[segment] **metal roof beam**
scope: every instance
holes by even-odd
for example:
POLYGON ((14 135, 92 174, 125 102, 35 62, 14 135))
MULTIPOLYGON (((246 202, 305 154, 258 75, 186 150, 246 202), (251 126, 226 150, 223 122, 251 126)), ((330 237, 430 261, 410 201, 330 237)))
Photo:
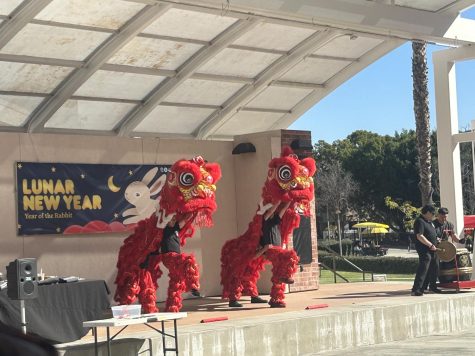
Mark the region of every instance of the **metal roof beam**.
POLYGON ((29 97, 46 97, 50 95, 47 93, 28 92, 11 91, 1 90, 0 90, 0 95, 22 96, 29 97))
POLYGON ((456 0, 458 1, 454 1, 448 5, 447 5, 438 11, 439 13, 442 12, 451 12, 457 14, 461 11, 462 11, 474 5, 474 4, 473 0, 456 0))
POLYGON ((278 80, 270 82, 270 86, 282 87, 293 88, 314 89, 317 89, 324 88, 324 84, 308 83, 299 82, 283 81, 278 80))
MULTIPOLYGON (((75 29, 97 32, 109 33, 111 34, 117 32, 117 30, 106 28, 94 26, 68 23, 52 21, 38 20, 32 20, 31 23, 45 26, 49 26, 62 28, 75 29)), ((145 33, 138 33, 137 37, 149 38, 153 39, 171 41, 189 43, 201 45, 209 45, 209 41, 200 40, 196 39, 180 37, 161 35, 157 34, 145 33)))
POLYGON ((0 131, 3 132, 17 132, 24 133, 26 132, 23 126, 14 126, 6 123, 0 120, 0 131))
POLYGON ((53 128, 45 128, 40 132, 43 133, 59 134, 68 135, 72 135, 105 136, 115 136, 115 132, 113 131, 101 130, 96 130, 90 129, 92 130, 82 129, 73 129, 53 128))
POLYGON ((246 84, 250 84, 254 83, 254 78, 249 78, 236 76, 226 75, 213 74, 203 73, 195 73, 190 77, 193 79, 205 80, 214 81, 220 81, 233 83, 246 84))
POLYGON ((355 62, 359 60, 358 58, 343 57, 335 56, 331 56, 314 54, 310 54, 307 58, 321 59, 326 60, 340 61, 355 62))
POLYGON ((169 9, 172 5, 151 5, 144 8, 121 27, 119 31, 113 34, 86 59, 84 66, 75 70, 53 91, 52 96, 44 100, 32 114, 27 124, 28 132, 35 132, 44 127, 45 124, 51 117, 76 91, 82 84, 121 48, 131 40, 146 27, 169 9))
POLYGON ((265 53, 275 54, 279 55, 283 55, 287 54, 287 51, 271 49, 262 48, 249 46, 239 45, 230 45, 229 48, 246 51, 251 51, 265 53))
POLYGON ((169 77, 173 77, 177 74, 175 70, 170 70, 160 69, 145 67, 138 67, 126 65, 114 64, 105 63, 99 68, 102 70, 117 72, 137 74, 141 74, 158 76, 169 77))
MULTIPOLYGON (((58 59, 54 58, 38 57, 18 55, 0 53, 0 62, 10 62, 21 63, 67 67, 79 68, 84 66, 85 62, 73 60, 58 59)), ((144 67, 140 67, 116 64, 104 63, 99 69, 101 70, 126 73, 141 74, 168 77, 173 77, 177 75, 177 71, 144 67)), ((254 78, 248 78, 236 76, 205 73, 193 73, 191 78, 196 79, 214 81, 249 84, 254 82, 254 78)))
POLYGON ((160 106, 167 106, 185 108, 189 108, 206 109, 210 109, 214 110, 221 107, 219 105, 215 105, 199 104, 192 103, 172 102, 168 102, 164 101, 160 103, 160 106))
POLYGON ((239 20, 224 31, 214 40, 211 45, 202 49, 181 66, 178 71, 176 76, 168 79, 156 87, 149 95, 143 104, 132 110, 119 124, 118 135, 125 136, 129 135, 140 122, 157 106, 164 100, 166 96, 174 90, 180 84, 193 75, 196 70, 222 50, 227 47, 238 38, 248 31, 255 27, 259 21, 255 20, 239 20))
POLYGON ((13 11, 11 18, 7 18, 0 26, 0 49, 2 48, 41 11, 53 0, 25 0, 18 8, 13 11))
POLYGON ((224 124, 232 117, 237 110, 254 97, 262 90, 268 86, 274 78, 277 78, 301 61, 305 56, 319 48, 341 34, 335 31, 325 30, 314 34, 303 41, 291 50, 288 55, 281 57, 274 62, 258 77, 253 85, 248 85, 233 96, 225 105, 223 109, 215 111, 195 132, 196 137, 200 139, 205 139, 212 135, 224 124))
POLYGON ((138 105, 141 102, 141 100, 128 99, 118 98, 97 97, 86 96, 75 95, 70 97, 70 100, 90 101, 99 102, 123 103, 138 105))
POLYGON ((290 113, 291 112, 290 110, 280 109, 265 108, 251 107, 244 107, 239 110, 241 111, 254 112, 267 113, 286 114, 290 113))
POLYGON ((179 133, 172 133, 150 132, 134 132, 132 136, 130 137, 145 138, 149 138, 153 137, 153 138, 174 139, 182 139, 193 140, 194 138, 193 136, 189 134, 179 133))
POLYGON ((80 61, 51 58, 39 57, 19 55, 0 53, 0 62, 9 62, 20 63, 33 64, 46 65, 66 67, 70 67, 79 68, 83 66, 85 62, 80 61))
POLYGON ((355 62, 346 67, 336 75, 325 83, 320 90, 315 90, 298 103, 296 106, 291 109, 291 112, 285 115, 272 125, 268 130, 281 129, 285 129, 304 113, 313 106, 347 80, 383 56, 402 44, 403 40, 390 40, 379 45, 367 55, 362 56, 358 62, 355 62))
MULTIPOLYGON (((443 9, 439 12, 426 11, 413 8, 380 3, 370 1, 354 2, 350 3, 346 0, 294 0, 290 1, 274 0, 259 1, 251 0, 231 0, 223 10, 223 0, 163 0, 164 3, 173 3, 175 7, 211 13, 216 12, 222 15, 237 17, 245 15, 263 19, 268 22, 311 28, 328 28, 338 30, 343 30, 363 36, 371 34, 389 38, 409 40, 417 39, 445 45, 462 44, 473 43, 473 31, 464 31, 457 33, 446 33, 456 18, 459 11, 473 5, 473 1, 465 0, 454 1, 453 5, 443 9)), ((135 0, 139 3, 144 0, 135 0)))
POLYGON ((45 26, 64 28, 81 30, 97 32, 108 33, 112 34, 118 31, 113 29, 95 26, 69 23, 54 21, 50 21, 34 19, 30 23, 45 26))

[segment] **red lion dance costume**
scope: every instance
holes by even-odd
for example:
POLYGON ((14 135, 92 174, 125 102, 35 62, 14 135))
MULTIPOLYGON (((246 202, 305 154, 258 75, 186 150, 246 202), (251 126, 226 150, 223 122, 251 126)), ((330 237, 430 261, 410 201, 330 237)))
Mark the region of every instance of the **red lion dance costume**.
POLYGON ((158 200, 157 212, 146 219, 139 222, 133 234, 126 239, 120 250, 117 264, 118 272, 115 281, 117 288, 114 299, 121 304, 130 304, 134 302, 137 296, 142 307, 144 313, 157 312, 156 301, 157 280, 161 277, 162 273, 158 265, 161 261, 168 269, 170 278, 165 310, 171 312, 178 312, 182 306, 182 292, 199 289, 199 272, 194 256, 174 252, 160 253, 163 235, 168 223, 172 221, 186 221, 176 234, 179 239, 179 245, 183 246, 186 238, 192 237, 194 233, 194 225, 201 227, 212 226, 212 213, 216 210, 215 193, 215 183, 222 177, 219 165, 215 163, 205 163, 202 157, 198 156, 191 160, 180 160, 175 163, 167 174, 167 178, 158 200))
POLYGON ((284 147, 281 157, 272 159, 269 164, 268 176, 262 191, 262 198, 257 211, 246 232, 237 238, 226 242, 222 249, 221 260, 221 283, 223 287, 223 298, 233 301, 239 300, 242 294, 249 295, 254 298, 259 295, 256 284, 260 273, 266 263, 272 263, 272 286, 269 303, 271 307, 285 307, 284 298, 285 283, 292 283, 292 277, 297 270, 298 258, 294 250, 288 250, 282 247, 287 245, 289 236, 299 224, 300 220, 299 214, 310 215, 309 203, 314 198, 314 186, 312 178, 316 170, 315 162, 311 157, 299 160, 289 147, 284 147), (282 238, 282 246, 274 246, 268 250, 264 254, 256 258, 256 251, 259 247, 260 240, 262 233, 263 215, 277 202, 290 202, 290 206, 286 210, 279 225, 282 238))

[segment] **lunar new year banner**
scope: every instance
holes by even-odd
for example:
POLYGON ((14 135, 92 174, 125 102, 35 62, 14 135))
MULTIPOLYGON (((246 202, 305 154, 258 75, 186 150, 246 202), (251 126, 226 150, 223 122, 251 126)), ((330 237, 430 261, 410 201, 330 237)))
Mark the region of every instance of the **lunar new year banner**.
POLYGON ((150 216, 155 210, 156 200, 165 181, 169 165, 118 165, 96 164, 73 164, 16 162, 16 168, 18 201, 17 206, 18 235, 99 233, 132 230, 137 222, 150 216))

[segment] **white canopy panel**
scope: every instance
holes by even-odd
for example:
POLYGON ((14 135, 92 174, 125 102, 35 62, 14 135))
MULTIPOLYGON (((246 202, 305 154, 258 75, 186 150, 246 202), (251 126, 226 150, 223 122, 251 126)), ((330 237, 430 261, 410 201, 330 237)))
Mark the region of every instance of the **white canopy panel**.
POLYGON ((405 41, 415 39, 462 46, 470 44, 475 28, 471 21, 460 21, 459 12, 475 3, 467 0, 374 0, 269 0, 265 1, 237 0, 226 2, 219 0, 173 1, 139 0, 0 0, 0 131, 71 133, 136 136, 186 137, 204 139, 231 139, 235 135, 281 128, 285 128, 329 93, 354 75, 405 41))

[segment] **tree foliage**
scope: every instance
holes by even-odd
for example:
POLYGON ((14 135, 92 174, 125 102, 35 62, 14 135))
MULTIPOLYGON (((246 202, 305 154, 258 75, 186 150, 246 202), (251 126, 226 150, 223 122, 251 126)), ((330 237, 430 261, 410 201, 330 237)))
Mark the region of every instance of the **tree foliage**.
POLYGON ((387 196, 385 199, 385 203, 388 208, 392 210, 398 210, 401 214, 401 218, 403 222, 405 231, 411 231, 413 227, 415 219, 420 215, 421 208, 417 208, 412 205, 410 201, 398 202, 394 201, 391 197, 387 196))
MULTIPOLYGON (((402 231, 403 225, 400 215, 388 208, 385 203, 385 197, 390 196, 399 201, 411 201, 416 205, 420 205, 420 196, 417 184, 418 180, 417 165, 417 153, 415 143, 415 131, 404 131, 393 136, 383 136, 366 131, 359 130, 354 132, 342 140, 338 140, 331 144, 320 140, 315 146, 315 156, 319 170, 325 171, 339 161, 345 175, 351 176, 358 188, 349 196, 348 203, 351 208, 358 213, 360 220, 367 219, 387 222, 394 228, 402 231)), ((317 176, 317 188, 320 183, 317 176)), ((317 195, 317 202, 321 196, 317 195)))
MULTIPOLYGON (((388 223, 395 231, 407 231, 411 223, 404 209, 411 207, 421 207, 422 203, 420 191, 418 187, 419 178, 418 167, 418 154, 416 144, 416 134, 414 130, 405 130, 400 133, 396 132, 394 136, 384 136, 366 131, 355 131, 344 139, 329 143, 322 141, 315 143, 314 154, 319 170, 316 181, 317 191, 317 204, 320 223, 326 222, 325 204, 329 205, 330 221, 335 222, 336 218, 334 214, 336 199, 342 196, 347 199, 348 211, 356 211, 360 220, 365 219, 388 223), (386 197, 390 197, 392 204, 388 205, 386 197)), ((464 214, 471 214, 475 212, 475 197, 473 185, 473 172, 471 143, 464 143, 460 145, 464 203, 464 214)), ((431 157, 433 196, 434 204, 440 207, 440 192, 438 178, 437 149, 436 132, 431 132, 431 157)))

